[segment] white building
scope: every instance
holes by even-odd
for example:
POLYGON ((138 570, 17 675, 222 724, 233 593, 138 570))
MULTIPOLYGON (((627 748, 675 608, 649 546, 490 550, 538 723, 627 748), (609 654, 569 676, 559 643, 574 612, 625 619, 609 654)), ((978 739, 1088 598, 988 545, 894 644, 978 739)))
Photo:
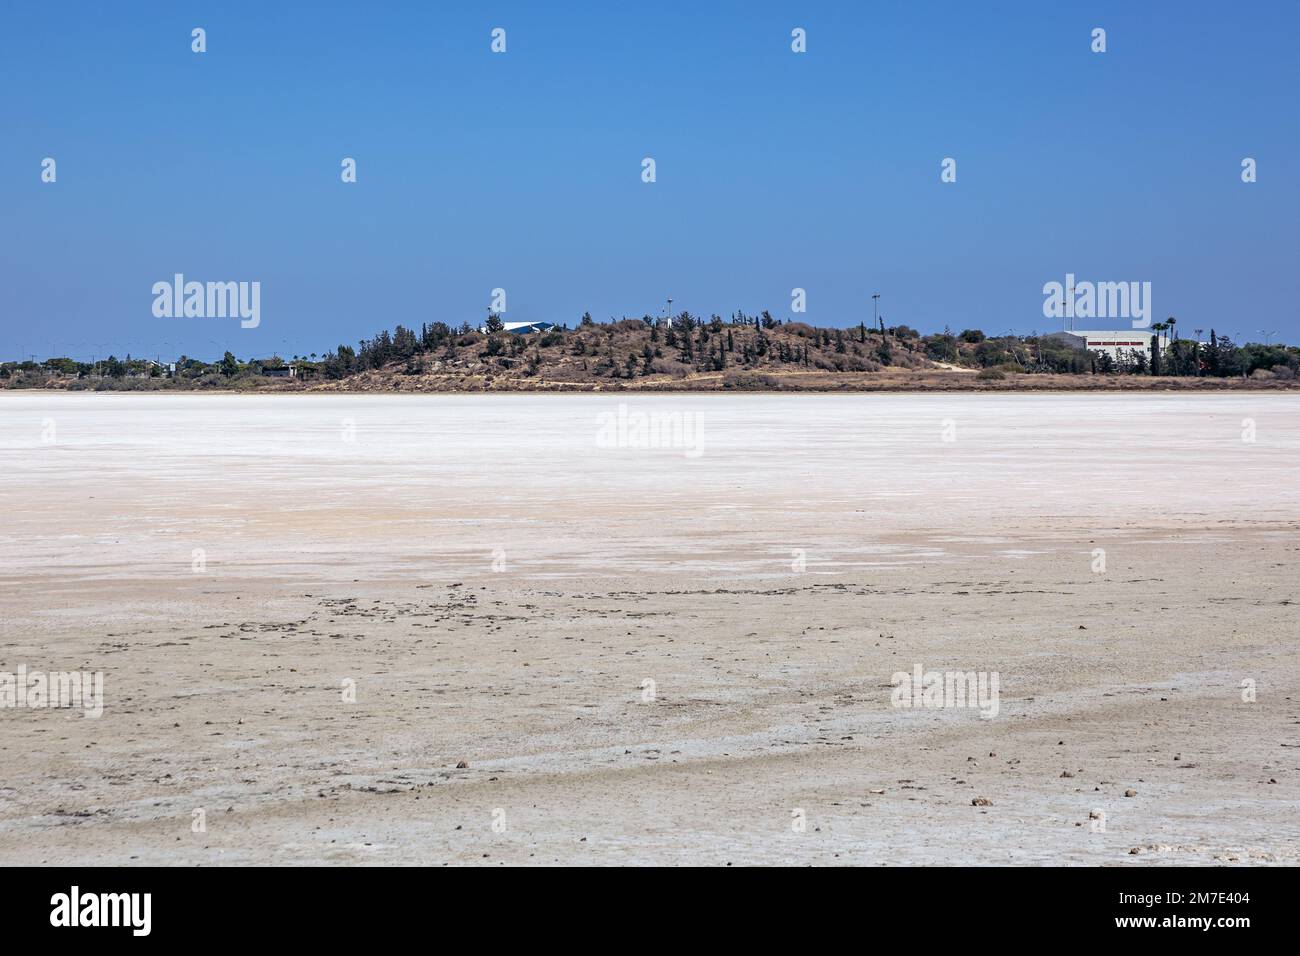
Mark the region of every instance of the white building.
MULTIPOLYGON (((524 334, 547 331, 555 327, 553 323, 538 321, 533 322, 503 322, 503 331, 519 334, 524 334)), ((487 328, 485 324, 479 327, 479 332, 486 332, 487 328)))
POLYGON ((1060 340, 1075 347, 1106 354, 1118 363, 1127 364, 1136 361, 1137 355, 1142 354, 1149 360, 1152 352, 1152 346, 1157 334, 1153 331, 1138 328, 1137 330, 1117 330, 1091 331, 1073 330, 1066 332, 1053 333, 1045 337, 1060 340))

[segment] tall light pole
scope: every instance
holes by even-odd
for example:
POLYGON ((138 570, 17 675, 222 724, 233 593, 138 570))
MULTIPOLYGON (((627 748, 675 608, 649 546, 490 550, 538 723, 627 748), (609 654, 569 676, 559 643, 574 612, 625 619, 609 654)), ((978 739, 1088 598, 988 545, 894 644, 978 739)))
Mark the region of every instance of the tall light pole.
POLYGON ((1260 329, 1262 330, 1258 330, 1260 334, 1265 336, 1265 344, 1268 345, 1270 344, 1269 339, 1270 341, 1272 335, 1277 334, 1277 330, 1268 331, 1260 329))
POLYGON ((874 331, 878 330, 880 324, 878 312, 878 300, 881 298, 879 293, 872 294, 873 306, 873 324, 876 328, 872 330, 874 331))
POLYGON ((673 300, 671 297, 668 297, 666 301, 667 302, 666 311, 666 315, 667 321, 671 324, 672 319, 672 315, 671 308, 673 300))

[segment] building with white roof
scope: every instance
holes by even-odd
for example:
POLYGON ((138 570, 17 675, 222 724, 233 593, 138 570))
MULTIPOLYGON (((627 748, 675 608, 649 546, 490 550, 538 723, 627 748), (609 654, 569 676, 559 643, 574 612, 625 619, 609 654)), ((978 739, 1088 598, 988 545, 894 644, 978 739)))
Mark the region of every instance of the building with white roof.
MULTIPOLYGON (((533 322, 503 322, 503 331, 521 334, 526 334, 547 331, 555 327, 554 324, 541 321, 533 322)), ((486 332, 487 328, 485 324, 479 327, 479 332, 486 332)))
POLYGON ((1145 329, 1105 330, 1094 331, 1074 330, 1053 333, 1043 337, 1062 341, 1075 347, 1108 355, 1117 362, 1125 364, 1135 361, 1138 354, 1144 354, 1149 360, 1157 332, 1145 329))

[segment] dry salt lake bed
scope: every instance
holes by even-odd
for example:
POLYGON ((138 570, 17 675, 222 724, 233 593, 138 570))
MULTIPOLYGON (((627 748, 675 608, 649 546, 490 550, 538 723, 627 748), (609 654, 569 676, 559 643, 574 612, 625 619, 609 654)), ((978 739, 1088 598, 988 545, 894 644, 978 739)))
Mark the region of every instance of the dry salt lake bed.
POLYGON ((1246 864, 1300 863, 1299 395, 1267 394, 249 396, 13 393, 0 395, 0 670, 103 672, 103 716, 30 706, 0 708, 0 863, 901 864, 917 863, 1246 864), (895 674, 916 668, 998 675, 996 716, 969 706, 897 707, 895 674))

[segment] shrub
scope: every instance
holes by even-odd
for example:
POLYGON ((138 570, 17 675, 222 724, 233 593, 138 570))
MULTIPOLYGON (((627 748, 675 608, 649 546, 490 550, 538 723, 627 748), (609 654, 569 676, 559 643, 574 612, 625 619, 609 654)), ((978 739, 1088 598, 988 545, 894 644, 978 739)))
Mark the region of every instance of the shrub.
POLYGON ((729 372, 724 375, 722 382, 723 388, 734 389, 763 389, 778 390, 784 387, 781 379, 772 375, 748 372, 729 372))

